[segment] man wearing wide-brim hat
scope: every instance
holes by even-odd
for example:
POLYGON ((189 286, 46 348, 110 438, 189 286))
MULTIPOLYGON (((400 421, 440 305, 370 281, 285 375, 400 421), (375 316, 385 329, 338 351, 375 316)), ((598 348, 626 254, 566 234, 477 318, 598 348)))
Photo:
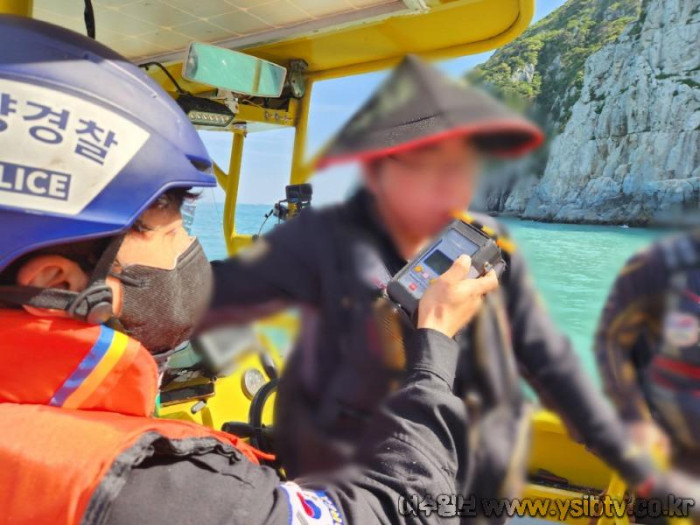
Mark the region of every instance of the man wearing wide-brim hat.
MULTIPOLYGON (((453 219, 453 213, 468 209, 485 156, 515 157, 531 151, 544 141, 539 128, 480 90, 459 85, 416 57, 409 56, 341 130, 319 159, 319 168, 347 161, 358 161, 363 169, 363 187, 346 202, 333 208, 306 211, 261 239, 248 255, 214 264, 217 287, 214 310, 262 305, 301 304, 304 324, 298 346, 289 358, 278 396, 276 428, 280 456, 292 475, 330 468, 349 459, 361 439, 373 431, 365 424, 401 372, 401 352, 396 350, 392 321, 376 299, 388 280, 453 219)), ((631 452, 623 429, 614 412, 585 373, 567 339, 558 332, 539 304, 521 255, 504 238, 505 231, 493 218, 476 217, 500 237, 507 265, 499 291, 486 297, 479 315, 455 337, 461 348, 461 370, 453 388, 464 397, 474 425, 470 443, 448 443, 444 446, 472 447, 474 455, 471 471, 462 476, 469 491, 479 497, 515 495, 522 483, 527 446, 529 416, 519 383, 522 372, 547 406, 557 412, 584 444, 622 474, 632 487, 648 481, 654 470, 646 457, 631 452)), ((403 341, 413 336, 413 328, 402 324, 403 341)))

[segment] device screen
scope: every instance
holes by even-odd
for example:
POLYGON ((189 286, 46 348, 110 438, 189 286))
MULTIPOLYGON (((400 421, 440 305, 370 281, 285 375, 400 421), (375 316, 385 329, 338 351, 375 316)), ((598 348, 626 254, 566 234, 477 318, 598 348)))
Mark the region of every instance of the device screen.
POLYGON ((425 259, 425 264, 439 275, 442 275, 446 270, 450 268, 453 262, 449 257, 439 250, 435 250, 430 256, 425 259))

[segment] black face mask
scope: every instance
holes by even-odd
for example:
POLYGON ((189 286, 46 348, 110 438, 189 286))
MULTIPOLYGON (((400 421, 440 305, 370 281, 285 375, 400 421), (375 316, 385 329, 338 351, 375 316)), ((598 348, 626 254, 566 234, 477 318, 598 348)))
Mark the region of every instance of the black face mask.
POLYGON ((169 270, 134 264, 126 267, 119 273, 110 274, 122 283, 123 294, 121 314, 115 318, 121 327, 115 326, 137 340, 155 355, 172 350, 189 339, 208 307, 213 285, 213 277, 210 265, 199 242, 195 239, 188 249, 179 256, 175 268, 169 270))

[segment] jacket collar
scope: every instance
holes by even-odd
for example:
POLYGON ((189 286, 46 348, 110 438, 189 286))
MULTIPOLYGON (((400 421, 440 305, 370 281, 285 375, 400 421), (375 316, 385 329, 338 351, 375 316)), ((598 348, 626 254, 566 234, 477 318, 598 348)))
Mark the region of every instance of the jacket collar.
POLYGON ((349 199, 345 205, 352 223, 362 231, 364 235, 379 251, 382 260, 392 275, 399 271, 407 262, 400 254, 390 234, 383 223, 376 208, 375 199, 367 189, 361 188, 349 199))
POLYGON ((0 310, 0 355, 3 365, 0 369, 0 402, 54 406, 68 409, 101 410, 139 416, 150 415, 153 411, 158 386, 157 367, 149 352, 135 340, 105 326, 90 325, 70 319, 37 317, 20 310, 0 310))

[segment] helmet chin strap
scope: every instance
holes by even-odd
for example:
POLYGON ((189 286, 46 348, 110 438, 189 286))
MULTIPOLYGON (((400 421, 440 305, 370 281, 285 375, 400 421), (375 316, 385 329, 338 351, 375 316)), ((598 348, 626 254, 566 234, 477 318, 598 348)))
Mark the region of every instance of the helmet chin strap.
POLYGON ((102 324, 106 323, 114 318, 113 305, 113 294, 111 288, 107 285, 106 280, 115 260, 124 238, 124 234, 120 234, 111 241, 100 257, 91 275, 88 286, 83 290, 79 292, 54 288, 43 288, 18 285, 0 286, 0 301, 6 302, 17 305, 23 305, 46 309, 54 309, 66 311, 72 318, 91 324, 102 324))

